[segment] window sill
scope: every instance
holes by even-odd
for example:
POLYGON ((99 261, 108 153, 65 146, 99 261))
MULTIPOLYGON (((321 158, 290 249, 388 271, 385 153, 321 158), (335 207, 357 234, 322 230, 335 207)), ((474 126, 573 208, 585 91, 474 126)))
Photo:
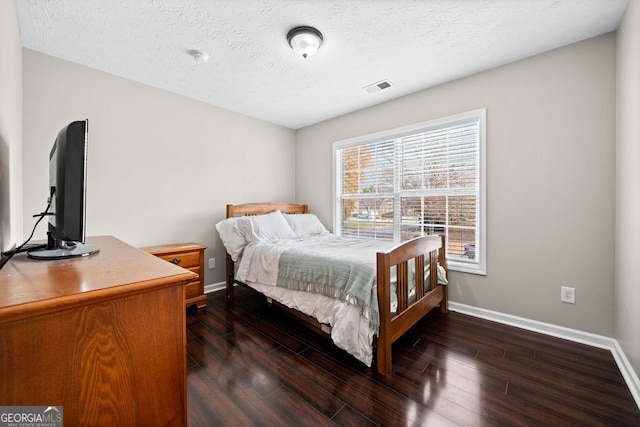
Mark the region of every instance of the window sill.
POLYGON ((467 263, 458 262, 453 260, 448 260, 447 264, 449 271, 453 271, 473 274, 486 276, 486 269, 482 266, 475 265, 471 265, 467 263))

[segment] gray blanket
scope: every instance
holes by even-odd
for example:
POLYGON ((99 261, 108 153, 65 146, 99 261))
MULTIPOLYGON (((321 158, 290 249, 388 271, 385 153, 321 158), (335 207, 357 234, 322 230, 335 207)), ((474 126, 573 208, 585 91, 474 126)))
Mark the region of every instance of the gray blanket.
POLYGON ((376 253, 393 247, 395 243, 384 241, 350 239, 344 238, 310 248, 306 247, 286 249, 280 256, 277 281, 277 285, 294 290, 308 291, 339 299, 358 307, 363 315, 377 328, 379 327, 379 318, 376 283, 376 253))

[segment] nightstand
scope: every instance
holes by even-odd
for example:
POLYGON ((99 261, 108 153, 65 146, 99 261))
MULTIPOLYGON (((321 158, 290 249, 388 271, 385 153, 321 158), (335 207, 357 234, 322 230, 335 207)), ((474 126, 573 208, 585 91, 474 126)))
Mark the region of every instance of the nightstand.
POLYGON ((204 293, 204 250, 208 247, 193 243, 181 243, 176 244, 147 247, 142 249, 160 258, 198 274, 197 278, 187 283, 185 290, 185 308, 196 304, 198 308, 206 307, 206 296, 204 293))

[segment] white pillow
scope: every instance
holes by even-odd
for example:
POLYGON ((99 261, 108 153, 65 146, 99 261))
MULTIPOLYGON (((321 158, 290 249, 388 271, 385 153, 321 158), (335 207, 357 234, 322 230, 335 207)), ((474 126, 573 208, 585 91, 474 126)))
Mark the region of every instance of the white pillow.
POLYGON ((326 234, 329 232, 315 215, 310 213, 308 214, 291 214, 283 215, 294 232, 299 237, 326 234))
POLYGON ((241 217, 232 217, 221 221, 216 224, 215 227, 219 234, 223 244, 231 258, 235 262, 243 250, 245 246, 249 243, 241 233, 237 230, 235 226, 241 217))
POLYGON ((253 243, 270 240, 279 239, 294 239, 297 237, 279 210, 278 210, 267 214, 241 217, 235 227, 238 231, 248 242, 253 243))

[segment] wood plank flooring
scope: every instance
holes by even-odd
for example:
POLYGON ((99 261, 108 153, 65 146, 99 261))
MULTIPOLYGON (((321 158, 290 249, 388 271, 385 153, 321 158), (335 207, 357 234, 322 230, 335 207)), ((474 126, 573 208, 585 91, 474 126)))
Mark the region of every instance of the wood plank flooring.
POLYGON ((188 390, 188 417, 190 426, 374 426, 456 426, 502 425, 507 426, 538 426, 593 425, 640 426, 640 413, 609 351, 595 348, 451 312, 446 315, 433 311, 396 343, 393 349, 393 373, 385 377, 377 374, 334 346, 329 339, 307 330, 289 315, 276 308, 269 308, 264 297, 251 290, 237 287, 235 304, 227 307, 224 292, 208 294, 206 310, 187 310, 188 390))

